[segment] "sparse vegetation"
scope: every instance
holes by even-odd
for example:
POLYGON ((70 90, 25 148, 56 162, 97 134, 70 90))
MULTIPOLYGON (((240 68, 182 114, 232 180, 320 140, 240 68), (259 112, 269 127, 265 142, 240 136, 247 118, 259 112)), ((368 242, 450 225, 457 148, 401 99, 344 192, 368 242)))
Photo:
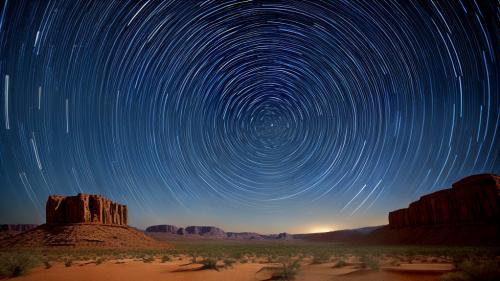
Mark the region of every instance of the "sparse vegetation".
POLYGON ((23 253, 21 254, 14 254, 6 256, 2 256, 0 260, 1 260, 0 269, 0 276, 15 277, 23 275, 29 272, 33 268, 37 265, 37 259, 28 254, 23 253))
POLYGON ((97 264, 95 265, 99 265, 102 264, 105 260, 105 258, 104 257, 101 257, 97 258, 95 262, 97 264))
POLYGON ((474 259, 470 258, 462 261, 455 265, 458 271, 450 273, 443 275, 442 280, 445 281, 485 281, 500 280, 500 261, 490 258, 476 258, 474 259))
POLYGON ((380 267, 379 261, 376 259, 369 256, 363 256, 359 259, 362 263, 362 267, 367 269, 376 270, 378 271, 380 267))
POLYGON ((321 252, 321 253, 314 255, 312 260, 311 264, 320 264, 325 263, 329 261, 331 255, 329 253, 321 252))
POLYGON ((155 259, 155 257, 151 255, 147 255, 143 257, 142 260, 145 263, 150 263, 154 261, 155 259))
POLYGON ((288 258, 282 261, 281 261, 279 266, 272 266, 264 267, 259 271, 269 271, 271 272, 271 276, 268 280, 284 280, 288 281, 293 280, 295 279, 300 267, 300 262, 297 258, 293 260, 288 258))
MULTIPOLYGON (((500 261, 496 261, 495 257, 500 256, 500 247, 453 247, 393 246, 351 246, 327 243, 296 243, 276 242, 268 243, 262 242, 236 243, 220 241, 204 241, 196 242, 176 242, 175 247, 166 249, 61 249, 0 249, 0 277, 14 276, 24 274, 37 265, 42 267, 49 268, 55 263, 61 263, 68 267, 78 260, 82 266, 91 263, 100 264, 107 261, 114 263, 128 259, 149 263, 157 259, 162 262, 179 259, 202 265, 202 269, 211 269, 215 270, 232 267, 236 263, 261 263, 265 267, 273 268, 275 279, 289 280, 298 269, 294 266, 307 263, 321 263, 330 261, 331 256, 334 263, 333 267, 343 267, 350 264, 358 257, 365 268, 376 270, 383 264, 396 266, 409 260, 424 262, 455 263, 457 272, 447 274, 443 276, 443 280, 450 281, 500 280, 498 270, 500 261), (304 262, 299 261, 303 258, 304 262)), ((178 263, 182 265, 187 263, 178 263)))
POLYGON ((64 265, 67 267, 71 267, 73 263, 73 259, 71 258, 66 258, 64 261, 64 265))
POLYGON ((161 258, 161 262, 164 263, 170 261, 171 259, 169 255, 163 255, 161 258))
POLYGON ((334 266, 334 268, 339 268, 343 267, 347 265, 347 262, 345 260, 341 259, 339 261, 338 260, 334 266))
POLYGON ((235 260, 233 259, 224 259, 224 262, 223 260, 225 267, 232 267, 232 266, 235 262, 235 260))
POLYGON ((208 258, 204 258, 200 263, 203 265, 201 269, 202 270, 208 269, 209 270, 216 270, 218 271, 217 263, 217 259, 209 257, 208 258))

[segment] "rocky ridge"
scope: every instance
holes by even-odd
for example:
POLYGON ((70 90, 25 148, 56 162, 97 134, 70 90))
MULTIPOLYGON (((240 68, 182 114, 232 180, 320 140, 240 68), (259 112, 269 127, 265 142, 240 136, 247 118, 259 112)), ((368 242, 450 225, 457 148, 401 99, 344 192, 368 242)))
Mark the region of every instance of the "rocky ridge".
POLYGON ((266 235, 253 232, 227 232, 215 226, 188 226, 184 228, 166 224, 164 225, 155 225, 147 227, 145 232, 157 238, 161 237, 162 234, 169 236, 171 238, 180 237, 197 238, 195 237, 205 238, 222 239, 245 240, 286 240, 293 239, 293 235, 286 233, 272 234, 266 235))
MULTIPOLYGON (((49 196, 46 205, 46 223, 13 236, 0 240, 0 247, 67 247, 76 248, 80 247, 99 248, 133 248, 166 247, 167 245, 146 235, 141 231, 128 226, 128 213, 127 206, 119 204, 99 195, 79 194, 75 196, 67 196, 53 195, 49 196)), ((11 226, 11 228, 27 230, 27 228, 11 226)))

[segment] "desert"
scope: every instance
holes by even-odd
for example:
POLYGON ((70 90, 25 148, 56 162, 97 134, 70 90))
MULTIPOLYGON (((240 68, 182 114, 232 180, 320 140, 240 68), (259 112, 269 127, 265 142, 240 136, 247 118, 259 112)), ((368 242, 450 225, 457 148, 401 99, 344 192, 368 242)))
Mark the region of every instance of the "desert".
MULTIPOLYGON (((3 278, 13 277, 17 280, 154 280, 165 278, 171 280, 395 280, 493 280, 499 276, 500 252, 498 221, 500 214, 500 176, 483 174, 468 177, 454 184, 452 188, 424 196, 416 202, 422 206, 427 198, 438 198, 419 209, 426 211, 413 210, 416 223, 401 225, 399 217, 395 218, 402 210, 388 213, 388 225, 313 234, 268 234, 228 232, 213 226, 197 226, 153 225, 143 231, 131 227, 124 223, 128 218, 125 206, 98 195, 79 194, 75 196, 50 196, 46 203, 47 223, 39 226, 34 225, 5 227, 5 231, 15 230, 21 232, 6 236, 0 241, 1 271, 3 278), (462 200, 452 194, 459 192, 463 198, 484 198, 457 205, 462 200), (444 214, 455 219, 446 221, 439 219, 430 220, 426 217, 439 218, 444 214), (447 243, 442 240, 442 235, 456 235, 447 243), (446 194, 439 198, 433 194, 446 194), (474 235, 473 229, 480 230, 474 235), (466 214, 461 217, 456 214, 466 214)), ((416 203, 411 203, 409 208, 415 208, 416 203)))

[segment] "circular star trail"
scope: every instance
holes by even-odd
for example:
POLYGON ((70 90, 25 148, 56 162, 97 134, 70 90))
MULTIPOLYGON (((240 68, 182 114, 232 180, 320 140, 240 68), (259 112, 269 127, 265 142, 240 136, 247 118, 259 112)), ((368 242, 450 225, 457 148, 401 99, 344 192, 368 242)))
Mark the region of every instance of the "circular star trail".
MULTIPOLYGON (((495 1, 266 1, 9 1, 3 3, 0 24, 0 71, 2 80, 0 159, 1 203, 6 206, 27 199, 42 213, 45 197, 51 193, 100 193, 161 215, 162 206, 222 206, 239 210, 261 210, 284 211, 290 208, 322 207, 327 213, 340 212, 347 214, 380 213, 406 204, 407 200, 449 185, 464 176, 475 173, 500 172, 499 113, 499 16, 495 1)), ((8 219, 7 211, 2 209, 2 218, 8 219)))

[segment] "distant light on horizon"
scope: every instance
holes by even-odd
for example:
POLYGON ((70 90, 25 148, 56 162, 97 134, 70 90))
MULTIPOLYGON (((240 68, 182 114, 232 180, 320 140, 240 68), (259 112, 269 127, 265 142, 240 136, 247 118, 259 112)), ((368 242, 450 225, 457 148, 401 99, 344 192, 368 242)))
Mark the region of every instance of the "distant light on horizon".
POLYGON ((334 231, 339 230, 338 228, 334 226, 329 226, 326 225, 322 226, 315 226, 310 228, 306 233, 321 233, 334 231))

